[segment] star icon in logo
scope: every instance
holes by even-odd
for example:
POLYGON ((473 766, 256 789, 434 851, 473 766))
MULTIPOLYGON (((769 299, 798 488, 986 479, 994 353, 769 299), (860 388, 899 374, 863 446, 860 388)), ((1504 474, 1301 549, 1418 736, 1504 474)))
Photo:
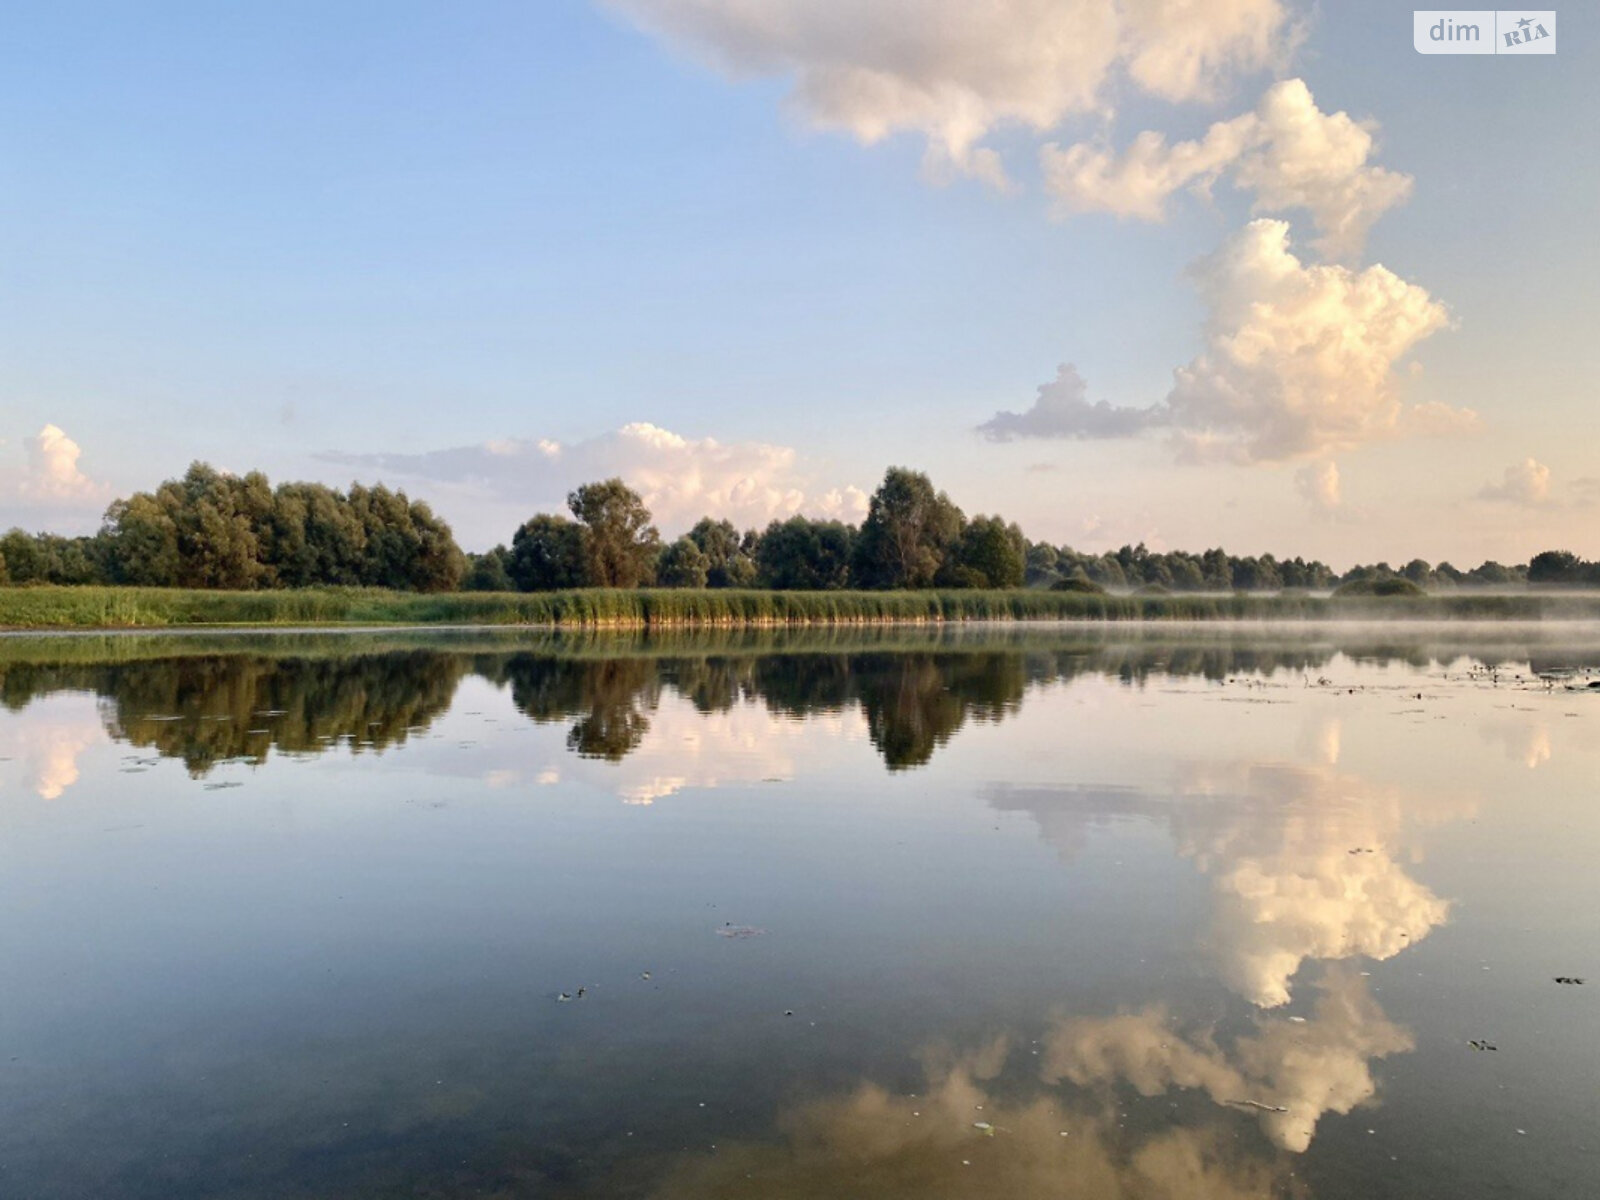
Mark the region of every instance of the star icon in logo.
POLYGON ((1518 23, 1519 27, 1525 31, 1529 25, 1534 24, 1530 18, 1525 17, 1520 19, 1518 23))

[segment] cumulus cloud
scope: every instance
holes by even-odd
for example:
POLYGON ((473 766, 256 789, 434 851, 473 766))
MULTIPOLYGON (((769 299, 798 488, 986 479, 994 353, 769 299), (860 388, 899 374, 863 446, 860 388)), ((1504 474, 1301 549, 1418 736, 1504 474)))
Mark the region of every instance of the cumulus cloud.
POLYGON ((1052 143, 1041 149, 1041 163, 1048 187, 1064 212, 1102 212, 1151 221, 1164 219, 1169 198, 1183 187, 1204 191, 1223 178, 1252 193, 1254 212, 1308 211, 1319 234, 1314 246, 1329 259, 1348 260, 1358 256, 1372 224, 1387 210, 1409 197, 1412 178, 1372 164, 1374 125, 1354 120, 1346 112, 1323 113, 1303 80, 1291 79, 1272 85, 1254 111, 1213 125, 1201 139, 1170 144, 1160 132, 1144 131, 1120 154, 1104 143, 1080 143, 1064 148, 1052 143))
POLYGON ((963 173, 1002 187, 1008 182, 999 154, 981 140, 1007 123, 1045 132, 1070 115, 1107 110, 1112 82, 1125 74, 1135 88, 1171 101, 1210 100, 1233 78, 1281 60, 1293 36, 1282 0, 1227 0, 1204 4, 1183 0, 992 0, 978 7, 965 0, 708 0, 606 0, 641 27, 737 78, 781 76, 793 79, 792 103, 813 127, 847 132, 866 145, 905 131, 926 139, 925 171, 935 179, 963 173))
POLYGON ((1290 250, 1287 223, 1258 218, 1190 270, 1207 310, 1202 354, 1174 372, 1174 386, 1163 403, 1142 409, 1088 403, 1078 372, 1065 365, 1024 413, 1000 413, 979 428, 990 439, 1124 437, 1159 428, 1171 429, 1180 459, 1264 462, 1321 457, 1400 434, 1454 432, 1473 427, 1476 415, 1435 402, 1408 407, 1401 400, 1396 367, 1417 344, 1449 323, 1447 310, 1423 289, 1376 265, 1359 270, 1332 264, 1303 264, 1290 250))
POLYGON ((1296 486, 1302 497, 1314 512, 1325 515, 1335 512, 1342 505, 1341 477, 1337 463, 1330 459, 1317 463, 1308 464, 1296 473, 1296 486))
POLYGON ((26 439, 27 465, 17 487, 19 494, 27 500, 56 502, 100 500, 106 493, 105 487, 86 476, 79 468, 81 447, 60 428, 53 424, 46 424, 35 436, 26 439))
POLYGON ((1166 401, 1172 424, 1193 450, 1249 461, 1271 461, 1332 453, 1396 434, 1405 411, 1395 382, 1396 365, 1419 343, 1448 324, 1447 310, 1425 290, 1377 264, 1358 271, 1338 265, 1304 265, 1289 249, 1289 228, 1283 221, 1257 219, 1190 271, 1208 311, 1203 353, 1175 372, 1175 384, 1166 401))
POLYGON ((1551 469, 1529 456, 1521 462, 1505 468, 1501 484, 1486 485, 1477 493, 1478 499, 1535 507, 1547 505, 1551 498, 1551 469))
POLYGON ((1024 412, 1001 411, 977 429, 991 441, 1009 441, 1021 438, 1070 438, 1089 439, 1130 437, 1159 422, 1162 414, 1156 409, 1111 406, 1107 401, 1088 402, 1086 383, 1073 364, 1060 364, 1055 380, 1039 386, 1034 404, 1024 412))
POLYGON ((582 483, 618 475, 639 492, 665 532, 681 530, 707 514, 742 526, 759 525, 800 512, 857 521, 865 511, 867 496, 854 486, 811 491, 793 448, 761 442, 723 442, 713 438, 692 439, 643 421, 592 438, 565 444, 546 438, 514 438, 417 454, 323 455, 325 461, 376 469, 404 480, 424 481, 462 499, 486 498, 516 503, 530 511, 563 509, 566 492, 582 483))

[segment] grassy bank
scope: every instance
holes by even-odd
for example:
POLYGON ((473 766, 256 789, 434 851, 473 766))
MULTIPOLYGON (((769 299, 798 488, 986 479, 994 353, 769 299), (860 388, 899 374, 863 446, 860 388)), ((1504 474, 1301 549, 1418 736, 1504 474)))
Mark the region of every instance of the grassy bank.
POLYGON ((1118 596, 1038 591, 792 592, 720 590, 586 590, 530 594, 496 593, 415 594, 369 589, 321 589, 239 592, 85 586, 0 588, 0 629, 150 629, 200 626, 474 625, 597 628, 749 627, 1030 620, 1153 621, 1176 620, 1330 620, 1347 619, 1600 620, 1600 593, 1475 594, 1470 592, 1421 596, 1328 598, 1303 595, 1194 595, 1118 596))

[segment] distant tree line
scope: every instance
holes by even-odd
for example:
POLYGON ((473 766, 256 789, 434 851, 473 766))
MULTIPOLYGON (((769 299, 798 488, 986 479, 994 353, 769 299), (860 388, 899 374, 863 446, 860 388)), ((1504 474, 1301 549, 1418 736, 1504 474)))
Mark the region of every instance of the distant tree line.
POLYGON ((784 590, 1065 587, 1183 591, 1314 589, 1399 578, 1430 588, 1530 583, 1600 585, 1600 566, 1565 551, 1544 551, 1523 567, 1487 562, 1468 570, 1416 559, 1397 568, 1381 562, 1338 573, 1318 560, 1230 555, 1223 550, 1157 552, 1141 544, 1099 554, 1027 540, 1018 526, 996 515, 967 516, 921 472, 889 468, 860 525, 795 516, 746 531, 708 515, 675 541, 663 540, 642 497, 618 478, 582 485, 567 497, 567 512, 535 514, 504 544, 482 554, 463 555, 446 523, 402 492, 354 484, 344 493, 315 482, 272 485, 258 472, 236 477, 196 462, 182 478, 112 503, 98 534, 74 538, 12 530, 0 539, 0 583, 115 584, 234 589, 347 585, 415 591, 538 591, 588 587, 753 588, 784 590))

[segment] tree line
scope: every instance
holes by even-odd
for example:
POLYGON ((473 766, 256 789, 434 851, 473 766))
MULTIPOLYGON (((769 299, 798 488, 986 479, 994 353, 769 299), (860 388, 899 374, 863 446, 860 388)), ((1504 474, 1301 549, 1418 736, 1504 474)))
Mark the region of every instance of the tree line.
POLYGON ((424 504, 383 486, 353 485, 344 493, 318 483, 290 482, 273 487, 259 471, 236 477, 197 462, 181 478, 112 503, 97 534, 74 538, 12 530, 0 539, 0 579, 13 583, 112 584, 211 589, 252 589, 322 585, 367 586, 430 592, 456 590, 467 565, 449 527, 424 504))
POLYGON ((111 584, 246 590, 314 586, 371 586, 407 591, 541 591, 574 588, 759 588, 776 590, 1094 588, 1193 591, 1323 589, 1345 583, 1405 579, 1424 587, 1519 584, 1600 584, 1600 567, 1565 551, 1546 551, 1520 567, 1487 562, 1468 570, 1416 559, 1397 568, 1381 561, 1339 573, 1317 560, 1231 555, 1222 550, 1157 552, 1140 544, 1098 554, 1028 540, 1018 526, 997 515, 967 515, 923 473, 900 467, 888 469, 860 525, 796 516, 747 531, 708 515, 677 540, 664 541, 640 495, 618 478, 581 485, 567 497, 567 512, 535 514, 505 543, 481 554, 463 554, 448 527, 426 504, 384 487, 353 484, 343 493, 320 483, 289 482, 273 487, 259 471, 238 477, 195 462, 183 477, 112 503, 97 534, 72 538, 14 529, 0 538, 0 583, 111 584))

